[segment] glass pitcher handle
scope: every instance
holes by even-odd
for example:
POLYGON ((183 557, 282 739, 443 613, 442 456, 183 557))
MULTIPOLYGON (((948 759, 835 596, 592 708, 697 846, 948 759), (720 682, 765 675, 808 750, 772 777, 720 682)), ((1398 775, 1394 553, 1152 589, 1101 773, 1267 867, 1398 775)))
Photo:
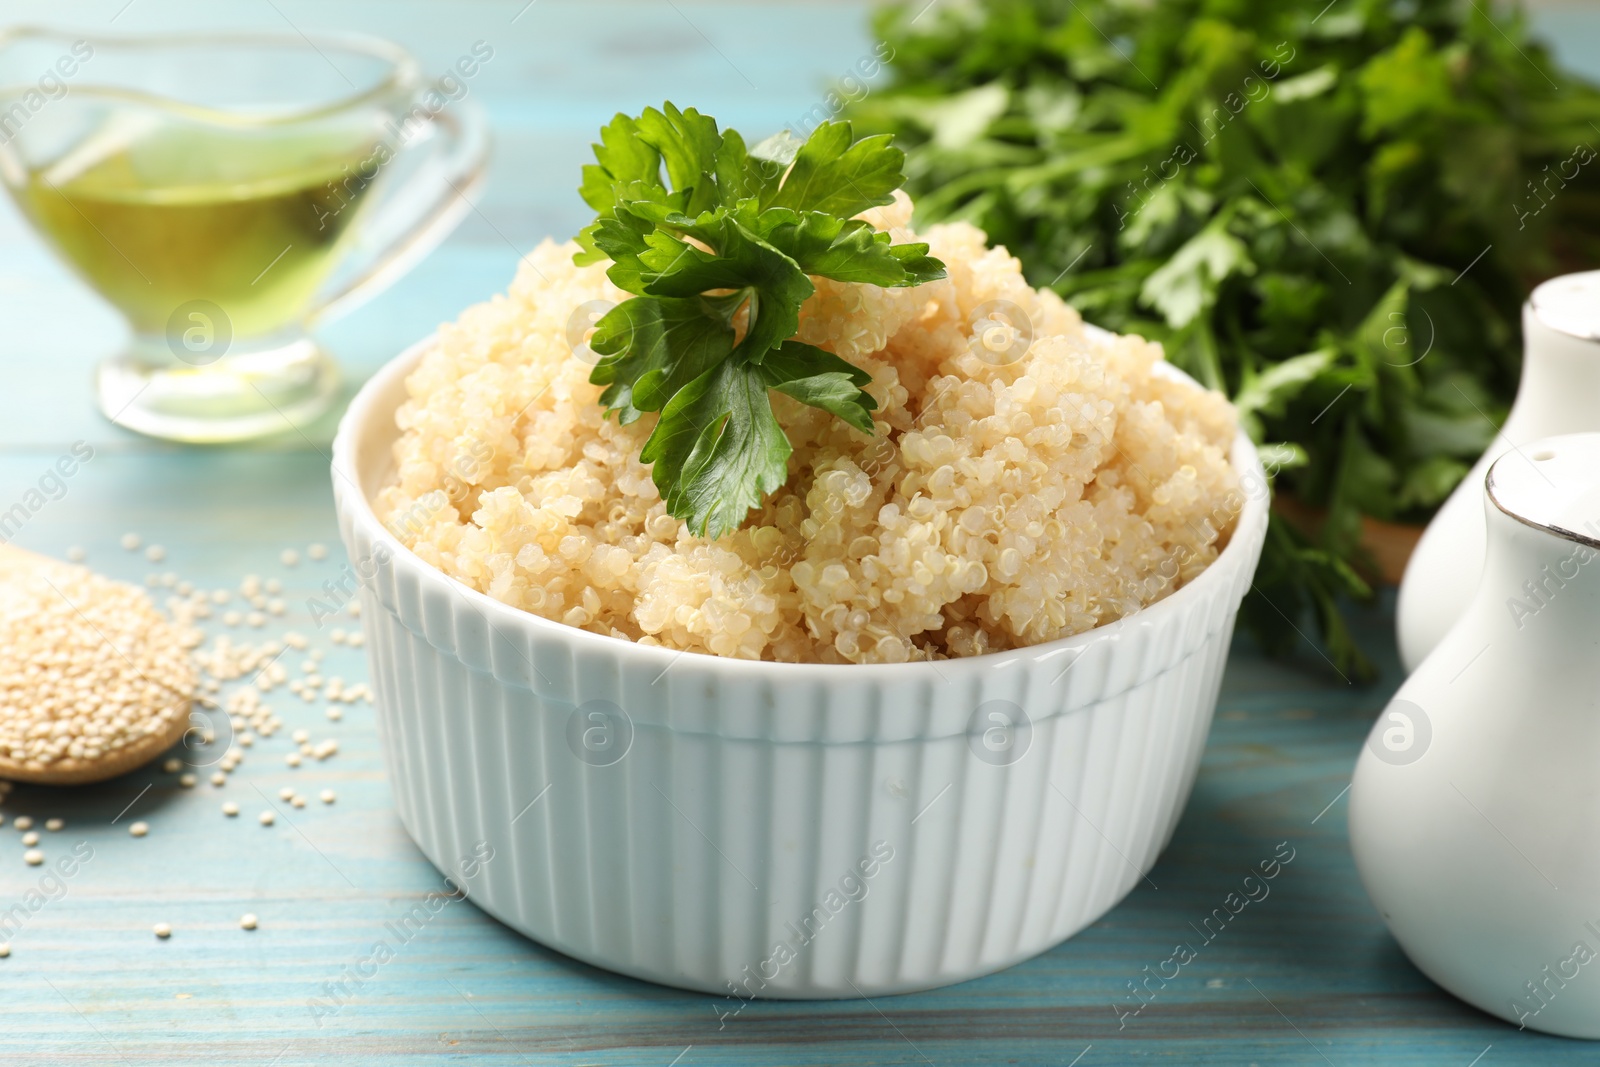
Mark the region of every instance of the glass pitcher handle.
POLYGON ((371 217, 357 223, 357 233, 377 233, 383 243, 375 252, 367 252, 370 262, 317 298, 303 319, 308 327, 354 309, 398 280, 449 235, 472 208, 471 197, 481 189, 486 175, 490 138, 486 116, 473 101, 462 100, 427 117, 436 134, 421 146, 399 145, 396 155, 409 151, 431 151, 433 157, 388 195, 371 217))

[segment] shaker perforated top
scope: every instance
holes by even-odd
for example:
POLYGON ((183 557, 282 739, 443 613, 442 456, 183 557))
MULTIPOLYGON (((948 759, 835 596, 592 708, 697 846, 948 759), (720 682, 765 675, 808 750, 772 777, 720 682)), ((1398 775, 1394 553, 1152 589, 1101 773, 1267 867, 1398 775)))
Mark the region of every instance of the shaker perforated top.
POLYGON ((1487 476, 1487 490, 1490 500, 1505 514, 1525 524, 1563 538, 1600 548, 1600 433, 1580 433, 1543 438, 1511 450, 1494 463, 1487 476))

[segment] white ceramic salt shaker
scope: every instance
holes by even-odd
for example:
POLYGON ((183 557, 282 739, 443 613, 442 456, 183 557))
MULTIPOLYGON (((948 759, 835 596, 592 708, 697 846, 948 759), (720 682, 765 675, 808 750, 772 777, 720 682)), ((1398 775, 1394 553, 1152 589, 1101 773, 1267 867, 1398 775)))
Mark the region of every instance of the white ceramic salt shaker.
POLYGON ((1350 795, 1350 840, 1362 883, 1403 950, 1422 971, 1453 995, 1521 1026, 1571 1037, 1600 1038, 1600 432, 1531 441, 1493 463, 1483 489, 1487 551, 1480 584, 1457 624, 1403 685, 1373 728, 1358 761, 1350 795))
POLYGON ((1600 430, 1600 270, 1557 277, 1537 287, 1523 308, 1524 360, 1518 394, 1500 434, 1435 515, 1409 561, 1401 584, 1397 609, 1397 628, 1402 661, 1408 670, 1414 670, 1460 616, 1472 596, 1484 555, 1484 527, 1479 508, 1484 477, 1490 465, 1503 454, 1539 437, 1600 430))

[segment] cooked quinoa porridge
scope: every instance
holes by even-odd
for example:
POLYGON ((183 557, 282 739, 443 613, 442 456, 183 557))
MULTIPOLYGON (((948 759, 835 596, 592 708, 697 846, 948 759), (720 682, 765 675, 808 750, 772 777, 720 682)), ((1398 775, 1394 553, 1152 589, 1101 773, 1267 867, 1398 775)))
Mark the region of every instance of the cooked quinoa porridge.
POLYGON ((425 562, 505 603, 565 624, 637 642, 732 657, 804 662, 897 662, 973 655, 1066 637, 1117 619, 1166 596, 1206 568, 1226 542, 1242 499, 1228 455, 1237 431, 1233 409, 1222 395, 1161 374, 1161 348, 1136 337, 1091 338, 1077 313, 1053 293, 1032 290, 1015 260, 967 223, 940 225, 910 237, 911 202, 899 193, 894 204, 862 215, 879 228, 926 242, 948 268, 949 279, 896 290, 817 278, 797 335, 870 372, 877 434, 869 438, 828 413, 773 392, 774 411, 793 445, 788 482, 735 533, 705 541, 669 513, 638 454, 655 418, 620 426, 597 401, 602 388, 587 381, 595 358, 569 338, 575 311, 627 299, 598 266, 574 266, 575 244, 546 241, 529 255, 509 289, 444 327, 407 382, 409 398, 397 411, 396 472, 377 500, 378 517, 425 562))

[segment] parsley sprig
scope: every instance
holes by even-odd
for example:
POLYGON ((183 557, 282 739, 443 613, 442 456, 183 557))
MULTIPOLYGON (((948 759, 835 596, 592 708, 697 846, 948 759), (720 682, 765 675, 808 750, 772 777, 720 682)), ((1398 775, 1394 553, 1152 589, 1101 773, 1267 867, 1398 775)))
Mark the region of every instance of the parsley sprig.
POLYGON ((715 538, 734 529, 786 480, 792 446, 772 411, 769 389, 833 414, 865 434, 874 433, 868 373, 818 347, 795 340, 801 304, 814 292, 811 276, 889 287, 913 286, 946 276, 925 243, 893 244, 891 236, 852 216, 889 202, 904 180, 904 154, 884 135, 856 139, 848 122, 824 122, 804 142, 786 131, 748 148, 736 130, 719 130, 714 118, 668 103, 634 118, 620 113, 602 130, 594 164, 585 166, 580 193, 599 217, 578 236, 578 264, 611 261, 607 274, 616 286, 633 295, 598 320, 589 346, 601 357, 589 380, 605 387, 600 401, 625 424, 659 411, 656 426, 640 452, 671 513, 700 535, 715 538))

